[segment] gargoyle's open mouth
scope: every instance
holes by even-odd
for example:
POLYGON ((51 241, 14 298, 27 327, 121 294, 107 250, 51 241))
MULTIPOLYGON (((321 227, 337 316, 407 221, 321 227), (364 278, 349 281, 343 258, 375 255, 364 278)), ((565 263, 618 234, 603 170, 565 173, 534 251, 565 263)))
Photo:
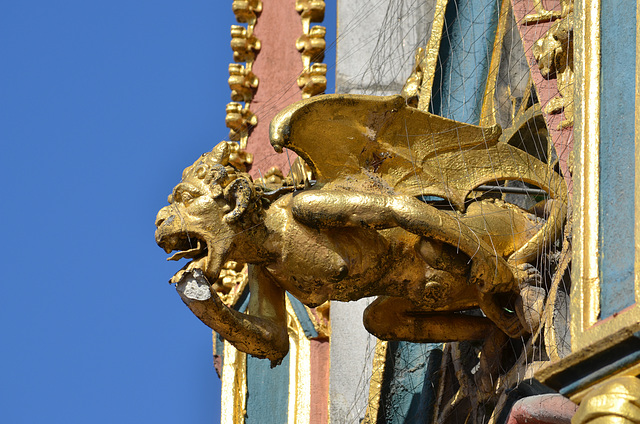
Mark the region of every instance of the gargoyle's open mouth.
POLYGON ((178 242, 171 247, 165 247, 165 252, 170 253, 177 250, 177 252, 170 256, 167 260, 177 261, 184 258, 197 259, 206 255, 207 253, 207 244, 196 237, 183 237, 178 240, 178 242))
POLYGON ((168 254, 175 252, 166 260, 177 261, 185 258, 191 260, 172 278, 170 282, 175 282, 179 280, 182 273, 187 270, 199 269, 206 271, 208 260, 207 262, 208 250, 207 243, 196 235, 183 233, 173 234, 162 241, 161 246, 168 254))

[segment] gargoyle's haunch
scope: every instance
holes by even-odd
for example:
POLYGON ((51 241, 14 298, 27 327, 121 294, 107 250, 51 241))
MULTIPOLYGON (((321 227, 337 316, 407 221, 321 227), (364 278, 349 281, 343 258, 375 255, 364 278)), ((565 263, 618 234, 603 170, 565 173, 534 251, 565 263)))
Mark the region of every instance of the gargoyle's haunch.
POLYGON ((364 322, 369 331, 380 338, 419 342, 482 339, 496 326, 513 338, 531 329, 536 320, 522 308, 534 267, 530 265, 557 236, 566 212, 561 197, 567 194, 562 178, 537 159, 499 140, 500 128, 481 128, 437 117, 407 106, 403 98, 329 95, 298 102, 281 112, 272 122, 271 139, 275 149, 290 148, 307 161, 317 177, 316 186, 268 201, 248 175, 237 171, 228 163, 229 145, 224 141, 187 168, 165 207, 157 215, 156 242, 168 252, 179 251, 172 257, 193 259, 172 278, 185 302, 202 321, 241 350, 277 362, 288 352, 284 295, 286 290, 310 307, 329 300, 348 301, 374 295, 381 296, 365 311, 364 322), (505 202, 474 197, 476 186, 504 180, 519 180, 534 184, 550 194, 545 206, 546 221, 505 202), (207 282, 215 282, 223 263, 230 259, 255 265, 248 314, 237 313, 224 305, 207 282), (419 200, 415 196, 444 199, 451 207, 447 211, 419 200), (487 317, 459 314, 453 312, 480 307, 487 317))

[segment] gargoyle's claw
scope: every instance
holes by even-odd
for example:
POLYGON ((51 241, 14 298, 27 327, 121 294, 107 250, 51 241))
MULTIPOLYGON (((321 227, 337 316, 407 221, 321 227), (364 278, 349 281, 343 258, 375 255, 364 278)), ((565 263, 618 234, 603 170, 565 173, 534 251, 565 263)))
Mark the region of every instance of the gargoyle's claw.
POLYGON ((504 333, 511 338, 516 338, 520 337, 526 333, 527 331, 522 324, 520 320, 516 314, 508 314, 512 316, 509 317, 505 311, 504 318, 498 323, 496 323, 504 333))
POLYGON ((535 286, 540 287, 542 284, 542 275, 535 266, 529 263, 524 263, 512 267, 514 276, 518 282, 519 287, 530 286, 535 286))

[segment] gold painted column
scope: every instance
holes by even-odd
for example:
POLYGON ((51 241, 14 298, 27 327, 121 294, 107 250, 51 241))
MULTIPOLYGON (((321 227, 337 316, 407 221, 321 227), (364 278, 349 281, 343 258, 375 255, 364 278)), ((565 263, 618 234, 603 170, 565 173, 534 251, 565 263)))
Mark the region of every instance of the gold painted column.
POLYGON ((640 320, 640 137, 639 53, 637 42, 639 32, 638 5, 633 1, 621 4, 584 0, 576 3, 575 20, 576 106, 575 110, 574 221, 571 302, 571 355, 550 365, 535 375, 537 379, 581 405, 571 423, 639 423, 640 419, 640 320))

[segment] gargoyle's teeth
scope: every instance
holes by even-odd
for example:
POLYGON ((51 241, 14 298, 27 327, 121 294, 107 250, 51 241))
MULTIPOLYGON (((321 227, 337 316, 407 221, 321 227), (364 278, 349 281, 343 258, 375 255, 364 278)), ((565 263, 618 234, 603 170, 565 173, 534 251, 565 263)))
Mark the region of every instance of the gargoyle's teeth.
MULTIPOLYGON (((196 247, 191 249, 179 251, 167 259, 167 260, 172 261, 170 260, 176 261, 185 258, 194 258, 203 253, 204 251, 203 247, 201 246, 201 242, 198 238, 196 247)), ((170 253, 171 251, 167 252, 170 253)))

